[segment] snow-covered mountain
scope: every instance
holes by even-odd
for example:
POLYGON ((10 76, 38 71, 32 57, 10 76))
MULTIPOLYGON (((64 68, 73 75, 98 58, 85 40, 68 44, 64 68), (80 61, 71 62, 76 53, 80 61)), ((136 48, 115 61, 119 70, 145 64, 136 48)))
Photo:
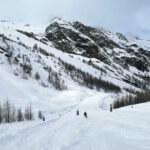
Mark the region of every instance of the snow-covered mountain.
POLYGON ((100 149, 107 150, 118 150, 122 149, 127 150, 149 150, 150 145, 149 126, 150 121, 148 116, 149 110, 149 103, 134 106, 133 108, 129 107, 115 110, 111 114, 108 110, 111 103, 119 96, 125 95, 127 93, 135 94, 136 91, 140 91, 149 88, 150 84, 150 41, 137 37, 126 36, 120 33, 113 33, 102 28, 96 28, 87 26, 79 22, 70 22, 66 21, 61 18, 55 18, 46 28, 36 28, 29 25, 25 25, 3 21, 0 21, 0 104, 8 100, 17 107, 21 107, 23 111, 27 104, 31 101, 34 113, 39 110, 42 110, 46 118, 46 122, 41 122, 41 120, 27 121, 19 123, 5 124, 0 124, 0 150, 32 150, 86 150, 96 150, 100 149), (84 118, 83 114, 86 111, 88 115, 88 119, 84 118), (76 109, 79 109, 80 115, 76 116, 76 109))
POLYGON ((112 99, 105 102, 110 103, 113 101, 116 94, 133 93, 149 87, 150 71, 150 41, 144 39, 127 37, 120 33, 113 33, 102 28, 96 28, 87 26, 79 22, 70 22, 66 21, 61 18, 55 18, 46 29, 33 28, 29 25, 24 25, 2 21, 0 23, 0 78, 1 82, 0 87, 1 94, 0 95, 1 101, 6 100, 7 97, 19 105, 26 103, 26 101, 33 101, 34 105, 40 107, 47 108, 51 107, 55 111, 57 107, 62 109, 61 105, 74 106, 81 100, 92 94, 97 94, 105 92, 111 93, 112 99), (65 98, 70 96, 70 100, 65 98))

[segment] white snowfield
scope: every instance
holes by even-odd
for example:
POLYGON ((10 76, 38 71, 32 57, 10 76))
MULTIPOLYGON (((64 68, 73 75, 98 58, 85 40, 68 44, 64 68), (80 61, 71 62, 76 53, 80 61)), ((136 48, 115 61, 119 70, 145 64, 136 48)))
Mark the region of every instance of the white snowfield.
MULTIPOLYGON (((97 96, 93 96, 86 99, 79 103, 77 107, 80 112, 80 116, 76 116, 76 108, 71 109, 63 113, 59 116, 58 114, 48 115, 46 117, 46 121, 37 120, 29 122, 6 124, 0 125, 0 150, 150 150, 150 118, 148 114, 150 113, 150 103, 135 105, 132 109, 131 106, 116 110, 111 113, 107 110, 102 110, 99 106, 99 101, 97 96), (88 114, 88 119, 84 118, 83 113, 85 110, 88 114)), ((107 97, 104 93, 101 97, 103 99, 107 97)))
MULTIPOLYGON (((134 67, 129 66, 129 70, 126 70, 117 64, 115 64, 111 57, 112 67, 100 62, 96 59, 92 58, 93 63, 102 68, 107 69, 107 74, 101 74, 101 71, 82 61, 84 60, 89 61, 90 59, 79 55, 69 54, 56 49, 53 47, 50 41, 47 45, 16 31, 17 28, 23 31, 36 33, 36 38, 41 39, 43 35, 37 33, 44 33, 38 28, 33 28, 29 26, 18 25, 7 22, 0 22, 0 34, 4 34, 4 35, 14 41, 6 40, 5 43, 0 36, 0 101, 2 104, 7 99, 17 107, 21 107, 23 109, 31 101, 34 113, 37 113, 38 110, 42 110, 46 118, 45 122, 36 119, 33 121, 8 124, 0 124, 0 150, 150 150, 150 118, 148 114, 150 113, 150 103, 143 104, 134 106, 134 108, 128 107, 122 109, 114 110, 111 114, 109 111, 109 106, 114 100, 117 94, 101 92, 81 86, 67 75, 62 65, 58 65, 60 57, 63 61, 75 66, 76 68, 88 73, 95 77, 99 78, 101 76, 103 80, 111 82, 122 88, 133 88, 129 83, 124 82, 126 75, 131 76, 135 73, 145 74, 145 72, 141 72, 134 67), (23 61, 23 55, 29 58, 32 65, 32 74, 27 76, 27 80, 23 79, 23 71, 19 64, 12 64, 10 65, 2 48, 6 49, 9 47, 13 52, 15 58, 20 54, 22 58, 18 58, 21 64, 23 61), (65 81, 68 88, 67 90, 61 91, 56 90, 48 81, 48 72, 43 68, 47 66, 50 67, 56 72, 60 74, 60 78, 65 81), (33 52, 33 47, 35 44, 39 47, 54 55, 48 57, 37 51, 33 52), (34 76, 37 71, 40 76, 40 80, 36 81, 34 76), (88 119, 84 118, 83 114, 86 111, 88 115, 88 119), (117 72, 112 66, 120 68, 120 72, 117 72), (78 108, 80 112, 80 116, 76 116, 76 111, 78 108), (25 47, 18 43, 24 43, 28 48, 25 47), (46 87, 41 86, 43 82, 46 87)), ((140 42, 136 39, 132 39, 129 44, 137 43, 142 47, 149 49, 150 41, 140 42)), ((119 56, 126 55, 126 52, 122 49, 113 49, 119 56)), ((111 38, 115 41, 121 42, 114 34, 110 34, 111 38)), ((123 90, 121 94, 125 94, 127 93, 123 90)), ((139 90, 138 88, 134 87, 134 89, 139 90)), ((138 76, 137 79, 141 80, 138 76)), ((113 50, 107 50, 111 52, 113 50)))

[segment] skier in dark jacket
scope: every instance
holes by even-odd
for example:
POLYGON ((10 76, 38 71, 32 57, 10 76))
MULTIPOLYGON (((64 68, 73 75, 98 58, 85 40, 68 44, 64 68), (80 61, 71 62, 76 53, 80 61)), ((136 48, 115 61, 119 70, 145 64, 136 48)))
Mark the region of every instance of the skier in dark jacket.
POLYGON ((77 116, 79 116, 79 110, 77 108, 77 116))
POLYGON ((43 121, 45 121, 45 116, 43 116, 43 121))
POLYGON ((110 106, 110 112, 114 111, 113 110, 112 103, 110 106))
POLYGON ((85 118, 87 118, 87 113, 85 111, 84 114, 85 118))

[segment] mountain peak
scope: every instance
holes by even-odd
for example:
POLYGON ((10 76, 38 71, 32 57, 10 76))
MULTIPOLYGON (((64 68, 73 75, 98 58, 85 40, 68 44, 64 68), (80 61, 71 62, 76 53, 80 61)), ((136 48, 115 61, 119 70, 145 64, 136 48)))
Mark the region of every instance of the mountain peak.
POLYGON ((61 25, 70 23, 69 22, 64 20, 62 17, 57 16, 53 18, 51 22, 51 24, 56 23, 60 24, 61 25))

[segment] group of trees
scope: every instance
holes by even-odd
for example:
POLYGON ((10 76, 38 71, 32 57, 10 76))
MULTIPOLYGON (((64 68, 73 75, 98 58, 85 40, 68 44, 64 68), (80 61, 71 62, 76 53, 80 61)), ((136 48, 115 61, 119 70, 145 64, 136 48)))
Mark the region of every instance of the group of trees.
MULTIPOLYGON (((32 67, 30 59, 27 55, 23 54, 21 57, 19 53, 17 56, 14 56, 12 47, 9 47, 9 45, 6 51, 7 52, 6 55, 8 59, 8 63, 11 65, 12 63, 16 64, 20 64, 21 67, 23 72, 22 76, 24 79, 28 79, 28 76, 26 75, 32 75, 32 67), (22 58, 22 62, 19 63, 20 58, 22 58)), ((67 86, 65 85, 65 81, 61 79, 59 73, 58 73, 54 71, 53 71, 49 66, 47 70, 48 72, 48 82, 52 84, 55 89, 59 90, 63 90, 67 89, 67 86)), ((49 56, 56 57, 53 54, 49 53, 45 50, 37 46, 37 45, 36 43, 33 47, 33 49, 38 51, 44 55, 49 56)), ((40 78, 41 78, 39 73, 37 71, 34 75, 34 77, 36 80, 40 80, 40 78)), ((16 73, 15 71, 15 75, 18 75, 17 71, 16 73)))
MULTIPOLYGON (((54 71, 53 71, 51 67, 44 67, 44 68, 48 73, 48 79, 47 79, 50 84, 52 84, 55 89, 63 91, 62 90, 68 89, 67 88, 66 84, 65 86, 65 81, 60 78, 60 74, 54 71)), ((33 47, 33 51, 35 51, 39 52, 44 55, 47 56, 55 57, 54 55, 48 52, 40 47, 36 46, 38 45, 36 43, 33 47)), ((40 79, 40 77, 39 73, 36 73, 35 75, 35 79, 38 80, 40 79)), ((40 64, 40 59, 38 61, 40 64)), ((44 84, 43 82, 42 84, 44 84)))
POLYGON ((7 100, 6 102, 2 103, 0 103, 0 124, 3 123, 10 123, 20 121, 28 120, 32 120, 34 119, 32 109, 31 103, 27 105, 24 111, 24 113, 21 108, 17 108, 13 105, 7 100))
POLYGON ((80 69, 78 69, 74 66, 65 62, 59 58, 59 60, 62 64, 67 72, 67 74, 69 74, 70 75, 72 79, 81 84, 91 89, 97 88, 96 89, 98 90, 103 89, 107 92, 114 92, 116 93, 121 92, 121 88, 109 82, 105 81, 100 78, 93 77, 91 74, 85 72, 80 69))
POLYGON ((31 64, 29 64, 25 62, 22 64, 21 65, 24 73, 31 75, 32 68, 31 64))
POLYGON ((49 67, 48 70, 49 74, 48 75, 48 82, 52 84, 54 88, 55 86, 55 89, 63 91, 62 90, 68 89, 67 88, 66 84, 65 86, 65 81, 63 80, 59 77, 60 75, 56 72, 52 71, 51 67, 49 67))
POLYGON ((23 62, 24 63, 20 64, 22 68, 24 73, 31 75, 32 67, 30 60, 30 58, 28 56, 24 55, 22 55, 23 62))
POLYGON ((137 93, 136 96, 132 96, 131 94, 124 96, 126 97, 119 98, 115 101, 113 105, 114 109, 116 109, 122 107, 136 104, 143 103, 150 101, 150 91, 148 90, 149 91, 141 92, 137 93))
POLYGON ((145 78, 141 76, 136 76, 136 74, 135 74, 132 76, 126 75, 126 79, 123 79, 123 81, 138 88, 141 88, 143 90, 147 90, 150 84, 146 79, 147 78, 145 78))
MULTIPOLYGON (((19 60, 21 57, 19 53, 17 56, 14 56, 13 49, 13 47, 10 48, 9 44, 6 49, 6 54, 5 55, 7 58, 9 64, 11 65, 13 63, 17 65, 18 63, 19 65, 19 60)), ((31 75, 32 70, 32 66, 30 62, 30 58, 24 55, 22 55, 23 62, 21 64, 20 62, 20 67, 21 65, 22 69, 25 77, 25 74, 27 74, 31 75)))
POLYGON ((53 54, 42 48, 37 46, 39 45, 35 44, 34 44, 32 49, 34 53, 35 51, 40 53, 44 55, 45 56, 50 56, 55 57, 53 54))

